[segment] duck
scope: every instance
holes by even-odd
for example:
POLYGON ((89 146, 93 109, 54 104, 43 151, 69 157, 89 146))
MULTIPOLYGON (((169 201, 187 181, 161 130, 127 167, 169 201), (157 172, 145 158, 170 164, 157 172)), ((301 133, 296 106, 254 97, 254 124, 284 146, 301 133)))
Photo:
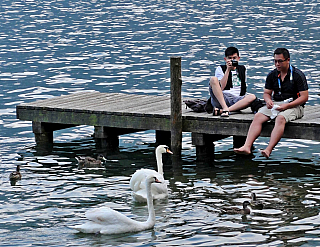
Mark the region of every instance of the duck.
POLYGON ((78 169, 89 168, 101 168, 104 166, 102 165, 107 159, 101 154, 99 154, 96 159, 92 157, 85 157, 81 156, 75 157, 78 162, 78 169))
POLYGON ((143 222, 137 221, 130 218, 123 214, 108 207, 103 207, 94 209, 87 211, 85 215, 88 220, 86 223, 79 225, 73 226, 69 226, 69 228, 74 229, 78 231, 83 233, 106 234, 118 234, 132 232, 137 232, 153 228, 155 224, 155 213, 151 191, 151 185, 154 183, 161 183, 156 176, 149 175, 145 180, 145 184, 147 195, 148 217, 147 221, 143 222))
POLYGON ((166 153, 173 154, 170 150, 168 146, 164 145, 159 145, 155 150, 157 166, 158 171, 150 169, 145 169, 143 168, 136 171, 132 176, 130 180, 130 186, 134 200, 137 202, 145 203, 147 200, 147 196, 145 184, 145 180, 148 175, 152 175, 157 177, 162 183, 160 184, 152 184, 151 189, 152 196, 155 200, 167 198, 168 194, 168 190, 164 178, 163 173, 163 169, 162 154, 166 153))
POLYGON ((248 206, 250 205, 250 202, 248 201, 244 201, 243 204, 243 208, 233 207, 227 208, 223 208, 221 209, 221 213, 234 214, 250 214, 251 212, 251 210, 248 206))
POLYGON ((10 173, 9 177, 10 183, 12 186, 16 185, 17 181, 20 180, 21 180, 22 176, 20 172, 20 165, 17 165, 16 170, 17 171, 12 171, 14 172, 10 173))
POLYGON ((251 201, 250 203, 252 208, 256 209, 261 210, 264 208, 264 204, 261 201, 257 200, 256 195, 254 192, 251 195, 251 201))
POLYGON ((9 179, 12 180, 17 180, 15 181, 20 180, 21 180, 22 176, 20 172, 20 165, 17 165, 16 169, 17 170, 13 172, 9 175, 9 179))

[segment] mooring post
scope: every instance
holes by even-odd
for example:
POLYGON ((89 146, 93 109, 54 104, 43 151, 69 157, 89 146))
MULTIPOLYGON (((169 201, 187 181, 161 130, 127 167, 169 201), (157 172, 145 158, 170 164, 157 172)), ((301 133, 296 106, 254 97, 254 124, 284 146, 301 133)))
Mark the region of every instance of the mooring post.
POLYGON ((171 93, 170 91, 171 97, 171 148, 174 156, 179 157, 181 156, 182 142, 182 113, 181 90, 182 85, 181 72, 181 57, 171 57, 170 60, 171 87, 171 93))

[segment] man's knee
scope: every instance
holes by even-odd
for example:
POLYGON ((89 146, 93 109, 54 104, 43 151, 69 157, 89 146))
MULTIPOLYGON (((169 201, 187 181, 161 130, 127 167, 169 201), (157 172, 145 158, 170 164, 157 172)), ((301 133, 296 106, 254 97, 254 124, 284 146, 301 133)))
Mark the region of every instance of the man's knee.
POLYGON ((246 100, 250 103, 253 102, 256 98, 257 97, 253 94, 248 94, 245 96, 246 100))
POLYGON ((267 122, 270 118, 267 116, 259 112, 257 113, 256 113, 254 117, 253 122, 257 123, 262 124, 265 122, 267 122))
POLYGON ((286 120, 284 116, 280 115, 278 115, 275 120, 275 124, 278 125, 285 125, 286 124, 286 120))
POLYGON ((218 78, 214 76, 215 77, 211 77, 210 82, 211 89, 212 88, 216 86, 220 86, 220 84, 218 78))

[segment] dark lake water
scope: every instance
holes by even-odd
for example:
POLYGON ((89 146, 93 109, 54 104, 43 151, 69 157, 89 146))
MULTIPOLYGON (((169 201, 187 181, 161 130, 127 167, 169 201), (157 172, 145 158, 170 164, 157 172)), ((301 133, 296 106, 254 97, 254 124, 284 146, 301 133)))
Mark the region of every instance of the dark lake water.
POLYGON ((319 105, 320 101, 320 33, 320 3, 316 0, 285 1, 265 0, 180 1, 144 0, 136 1, 84 0, 2 0, 0 10, 0 172, 1 176, 0 205, 0 246, 227 246, 320 246, 320 240, 320 141, 282 139, 269 160, 260 157, 257 150, 266 146, 269 138, 259 138, 256 142, 254 156, 245 158, 237 157, 232 150, 232 138, 216 141, 216 157, 214 163, 198 162, 195 156, 195 147, 191 145, 190 133, 183 133, 183 148, 181 164, 173 169, 170 157, 164 157, 164 175, 170 190, 168 200, 155 202, 156 222, 154 229, 136 233, 109 236, 78 234, 67 227, 83 222, 85 211, 91 208, 110 206, 137 220, 144 221, 147 216, 147 205, 133 203, 129 183, 130 176, 138 169, 144 167, 155 169, 155 138, 153 130, 121 136, 119 151, 108 153, 105 169, 78 170, 75 155, 96 155, 97 151, 92 135, 94 127, 84 126, 58 131, 54 135, 54 144, 52 152, 44 153, 35 145, 31 122, 16 120, 15 110, 16 104, 82 91, 119 92, 140 94, 169 95, 170 77, 169 65, 171 56, 182 56, 183 96, 208 98, 207 84, 217 65, 222 64, 225 48, 232 45, 240 49, 241 63, 247 66, 249 91, 261 98, 266 74, 273 68, 272 55, 275 48, 286 47, 290 51, 292 64, 302 70, 309 80, 309 105, 319 105), (250 197, 251 192, 255 192, 266 205, 264 210, 255 210, 250 216, 220 214, 219 209, 224 206, 237 206, 250 197), (8 177, 18 164, 22 164, 22 180, 15 186, 10 185, 8 177))

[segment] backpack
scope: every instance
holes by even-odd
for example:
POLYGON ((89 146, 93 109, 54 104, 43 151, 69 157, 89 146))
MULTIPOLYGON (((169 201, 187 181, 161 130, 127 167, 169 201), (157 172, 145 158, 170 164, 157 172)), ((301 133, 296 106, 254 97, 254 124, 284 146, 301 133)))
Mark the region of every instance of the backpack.
POLYGON ((213 108, 211 104, 211 98, 207 99, 209 100, 197 99, 186 100, 182 101, 186 104, 186 107, 188 107, 194 111, 199 113, 202 112, 212 113, 213 109, 213 108))
POLYGON ((250 105, 251 109, 254 114, 258 112, 258 110, 263 106, 267 104, 262 100, 256 97, 256 98, 250 105))

